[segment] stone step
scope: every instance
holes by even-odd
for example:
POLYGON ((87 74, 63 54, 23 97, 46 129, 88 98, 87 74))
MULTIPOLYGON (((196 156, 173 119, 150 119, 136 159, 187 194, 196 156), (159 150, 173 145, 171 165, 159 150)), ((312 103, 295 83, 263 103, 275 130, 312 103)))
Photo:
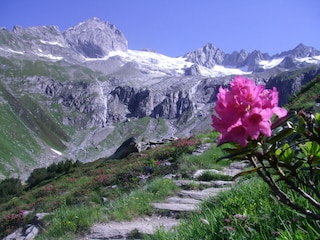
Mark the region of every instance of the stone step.
POLYGON ((192 155, 198 156, 201 155, 211 147, 211 143, 206 143, 199 145, 192 153, 192 155))
POLYGON ((213 187, 219 188, 224 187, 229 187, 235 184, 235 181, 219 180, 214 180, 216 181, 212 181, 213 185, 213 187))
POLYGON ((165 217, 155 216, 150 217, 138 218, 131 221, 127 221, 117 222, 113 221, 108 223, 98 223, 94 224, 90 231, 90 235, 85 238, 80 239, 83 240, 90 240, 113 239, 133 239, 128 237, 132 232, 136 231, 143 234, 153 234, 155 230, 159 228, 163 228, 164 230, 168 230, 178 225, 179 225, 180 221, 178 219, 165 217))
POLYGON ((198 206, 197 204, 183 203, 152 203, 152 205, 155 209, 160 210, 165 210, 175 212, 193 212, 198 210, 198 206))
POLYGON ((209 198, 209 197, 213 197, 217 195, 219 192, 229 190, 231 189, 229 187, 225 187, 223 188, 208 188, 204 190, 200 191, 194 190, 183 190, 178 193, 179 196, 184 197, 192 198, 198 200, 205 200, 209 198))
POLYGON ((200 185, 204 187, 214 187, 218 188, 232 185, 236 182, 232 181, 219 180, 211 181, 205 181, 187 180, 174 180, 175 184, 178 186, 183 188, 183 187, 195 185, 196 186, 200 185))
POLYGON ((166 200, 167 203, 175 203, 190 204, 200 204, 201 202, 202 201, 191 198, 185 198, 176 196, 174 197, 168 197, 166 200))

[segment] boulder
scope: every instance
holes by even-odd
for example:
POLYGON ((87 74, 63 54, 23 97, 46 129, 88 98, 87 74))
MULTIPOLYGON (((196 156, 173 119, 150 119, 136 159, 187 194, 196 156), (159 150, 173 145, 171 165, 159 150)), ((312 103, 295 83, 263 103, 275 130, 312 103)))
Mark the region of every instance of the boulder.
POLYGON ((130 154, 135 152, 139 152, 138 148, 138 144, 136 139, 135 137, 131 137, 122 143, 119 148, 115 151, 115 153, 111 155, 111 156, 107 158, 107 160, 112 159, 122 159, 126 157, 130 154))

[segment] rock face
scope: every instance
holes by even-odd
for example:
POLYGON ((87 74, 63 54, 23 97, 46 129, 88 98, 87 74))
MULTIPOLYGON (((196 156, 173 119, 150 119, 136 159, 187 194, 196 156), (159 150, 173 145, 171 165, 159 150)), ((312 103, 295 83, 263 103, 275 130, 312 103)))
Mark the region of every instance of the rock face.
POLYGON ((114 154, 107 158, 110 159, 121 159, 127 157, 129 154, 140 151, 138 149, 138 143, 135 137, 131 137, 122 143, 120 147, 116 150, 114 154))
POLYGON ((209 68, 213 68, 216 64, 222 64, 223 60, 225 54, 218 48, 217 48, 210 43, 208 43, 202 48, 200 48, 195 51, 188 53, 182 57, 186 58, 188 62, 189 61, 198 64, 209 68))
POLYGON ((195 51, 187 53, 183 57, 188 61, 208 68, 212 68, 216 65, 221 65, 229 67, 236 68, 246 67, 250 71, 256 71, 259 67, 259 63, 264 60, 269 60, 272 58, 266 53, 262 53, 256 50, 251 53, 247 54, 245 50, 242 50, 239 52, 234 51, 232 54, 227 54, 222 51, 214 46, 210 42, 202 48, 200 48, 195 51))
POLYGON ((105 22, 103 22, 97 18, 93 18, 77 25, 77 26, 68 29, 62 34, 70 46, 85 57, 90 58, 101 58, 107 55, 111 51, 127 51, 127 41, 123 34, 112 24, 105 22))
POLYGON ((279 93, 279 105, 282 106, 286 104, 291 96, 295 93, 299 91, 303 85, 307 83, 318 75, 320 74, 320 68, 318 67, 316 68, 310 68, 303 70, 305 71, 297 70, 297 74, 289 73, 284 73, 278 76, 270 78, 270 79, 266 85, 267 89, 268 88, 276 87, 279 93))
POLYGON ((320 51, 316 49, 313 47, 305 46, 305 45, 301 43, 294 48, 294 49, 287 51, 285 51, 279 54, 276 54, 275 57, 282 57, 289 56, 298 58, 309 57, 318 56, 320 55, 320 51))

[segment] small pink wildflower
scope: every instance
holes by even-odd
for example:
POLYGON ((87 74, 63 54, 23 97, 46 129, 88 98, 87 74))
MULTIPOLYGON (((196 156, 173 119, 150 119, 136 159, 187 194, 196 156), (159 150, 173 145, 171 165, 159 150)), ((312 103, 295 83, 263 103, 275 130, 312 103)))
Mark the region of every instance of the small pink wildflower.
POLYGON ((212 126, 221 133, 218 143, 219 144, 226 142, 238 142, 243 147, 247 146, 248 138, 257 139, 261 133, 266 136, 271 136, 271 117, 275 114, 280 118, 287 115, 287 110, 278 107, 278 93, 276 89, 268 90, 262 85, 256 85, 253 80, 238 76, 230 83, 231 90, 220 87, 215 108, 215 111, 218 116, 212 115, 212 126))

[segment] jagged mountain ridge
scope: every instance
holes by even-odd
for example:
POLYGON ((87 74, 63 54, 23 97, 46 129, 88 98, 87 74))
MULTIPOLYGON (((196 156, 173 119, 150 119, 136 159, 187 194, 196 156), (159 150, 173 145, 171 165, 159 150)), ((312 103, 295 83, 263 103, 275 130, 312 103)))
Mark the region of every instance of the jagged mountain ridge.
MULTIPOLYGON (((163 55, 150 52, 149 61, 144 58, 139 58, 132 59, 132 55, 146 55, 144 51, 128 51, 128 42, 124 35, 112 24, 104 22, 97 18, 92 18, 73 27, 68 28, 62 34, 57 26, 49 26, 31 27, 24 29, 18 26, 14 26, 12 33, 4 28, 1 29, 0 54, 5 56, 16 54, 27 58, 29 57, 33 58, 37 57, 55 61, 64 60, 73 63, 84 63, 87 61, 107 61, 111 62, 117 56, 120 65, 128 59, 141 63, 147 63, 149 66, 154 65, 158 65, 158 58, 166 58, 163 55)), ((209 42, 203 47, 185 54, 186 55, 180 57, 163 59, 163 61, 180 62, 178 69, 174 73, 185 74, 197 74, 208 76, 208 72, 211 72, 211 78, 214 72, 219 72, 214 66, 220 66, 229 69, 237 69, 249 73, 261 71, 278 66, 289 69, 310 63, 320 63, 320 50, 300 44, 296 48, 271 56, 266 53, 262 53, 258 50, 248 53, 243 49, 239 52, 235 51, 230 54, 224 52, 209 42), (294 64, 286 64, 289 57, 294 64), (181 68, 181 64, 186 65, 181 68), (203 67, 202 71, 198 67, 203 67)), ((158 70, 166 71, 165 66, 152 66, 158 70)), ((221 75, 227 75, 231 72, 220 71, 221 75)), ((110 73, 114 69, 104 69, 105 73, 110 73)))
MULTIPOLYGON (((175 136, 186 136, 211 129, 210 117, 219 85, 227 85, 234 75, 246 74, 259 82, 268 83, 269 79, 285 71, 291 72, 306 67, 317 68, 299 82, 303 84, 319 73, 318 51, 313 48, 310 54, 309 48, 302 45, 291 51, 271 57, 258 51, 247 53, 243 50, 227 55, 209 43, 204 49, 196 50, 197 54, 187 54, 181 57, 173 58, 148 50, 139 51, 128 49, 128 42, 122 33, 112 24, 93 18, 68 29, 62 33, 54 26, 47 26, 26 28, 14 27, 12 32, 5 29, 0 29, 0 105, 7 122, 11 122, 14 129, 0 129, 1 138, 10 144, 5 146, 5 153, 0 148, 0 175, 18 175, 24 177, 36 166, 45 166, 53 162, 67 158, 89 161, 108 156, 127 138, 133 136, 147 140, 175 136), (26 145, 20 134, 36 141, 26 145), (27 118, 21 118, 20 112, 30 112, 27 118), (24 157, 30 159, 29 163, 24 162, 24 157), (42 123, 46 123, 49 127, 45 129, 42 123)), ((296 84, 292 90, 288 85, 284 90, 291 94, 298 90, 301 85, 296 84)))

